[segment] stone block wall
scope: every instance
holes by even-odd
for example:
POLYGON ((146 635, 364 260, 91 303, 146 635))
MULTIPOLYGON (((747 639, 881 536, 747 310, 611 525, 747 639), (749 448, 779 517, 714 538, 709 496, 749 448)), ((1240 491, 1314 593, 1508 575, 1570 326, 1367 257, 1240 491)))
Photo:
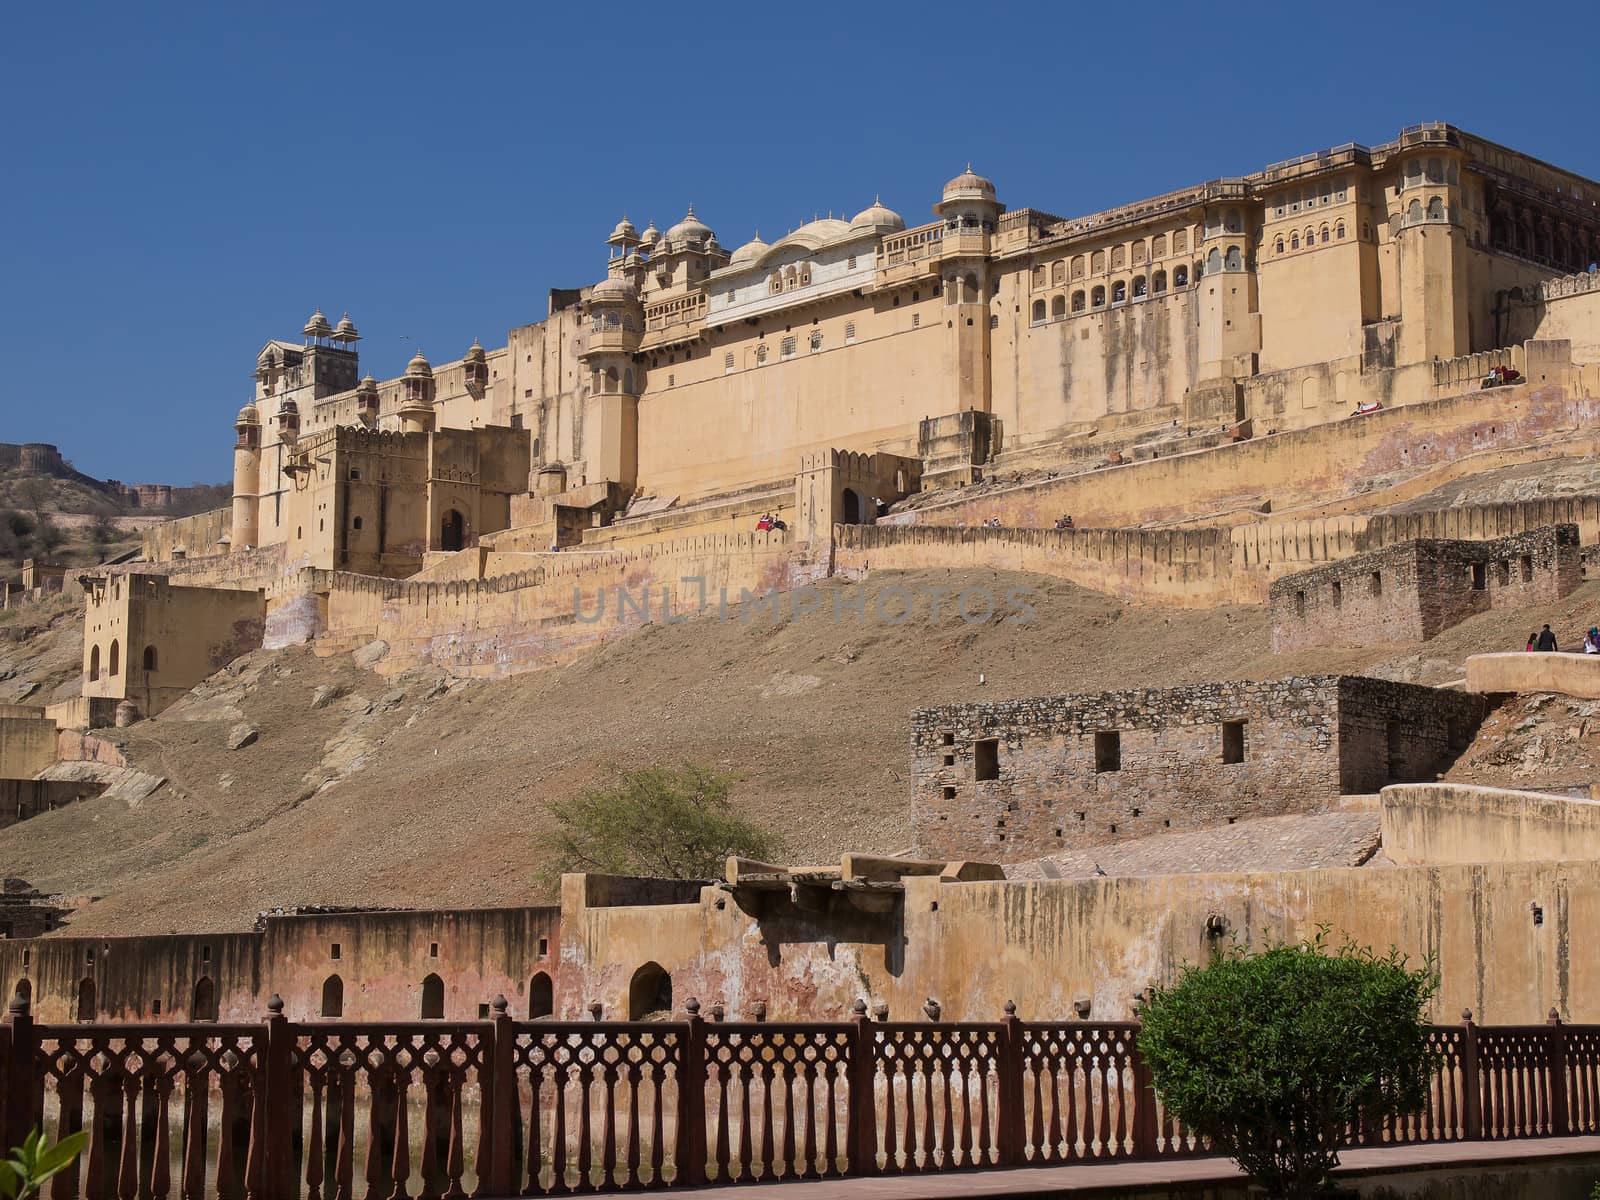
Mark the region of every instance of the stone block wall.
POLYGON ((1418 539, 1281 578, 1270 586, 1273 651, 1280 653, 1316 645, 1358 645, 1425 640, 1479 612, 1502 607, 1520 607, 1551 602, 1576 588, 1583 578, 1578 526, 1564 523, 1489 541, 1418 539))
POLYGON ((1470 741, 1483 710, 1478 697, 1387 681, 1325 675, 1264 682, 1221 682, 1182 687, 949 706, 919 710, 912 717, 913 830, 919 852, 934 857, 1018 860, 1177 829, 1224 825, 1237 819, 1328 810, 1342 794, 1375 791, 1388 781, 1431 779, 1470 741))

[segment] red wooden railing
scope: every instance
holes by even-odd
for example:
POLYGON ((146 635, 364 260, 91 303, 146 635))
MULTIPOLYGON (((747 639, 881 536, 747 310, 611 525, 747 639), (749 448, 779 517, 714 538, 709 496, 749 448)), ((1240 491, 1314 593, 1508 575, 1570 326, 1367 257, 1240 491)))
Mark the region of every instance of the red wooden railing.
MULTIPOLYGON (((705 1020, 692 1000, 686 1022, 515 1022, 500 999, 488 1021, 290 1023, 275 997, 262 1024, 38 1025, 19 996, 0 1027, 0 1144, 15 1145, 36 1125, 54 1137, 84 1128, 91 1138, 78 1166, 50 1181, 50 1200, 202 1200, 328 1200, 537 1196, 701 1183, 941 1172, 968 1168, 1161 1158, 1205 1151, 1162 1110, 1138 1051, 1136 1022, 1022 1022, 1011 1007, 999 1023, 869 1020, 863 1003, 848 1022, 822 1023, 705 1020)), ((1461 1025, 1430 1027, 1437 1062, 1429 1103, 1418 1116, 1350 1132, 1351 1144, 1373 1145, 1600 1133, 1600 1025, 1475 1026, 1468 1015, 1461 1025)))

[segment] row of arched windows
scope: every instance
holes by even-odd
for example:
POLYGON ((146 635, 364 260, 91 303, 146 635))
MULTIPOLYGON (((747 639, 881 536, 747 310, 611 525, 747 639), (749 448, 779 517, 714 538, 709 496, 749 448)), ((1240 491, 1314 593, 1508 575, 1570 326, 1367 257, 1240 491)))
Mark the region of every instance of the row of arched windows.
MULTIPOLYGON (((1166 271, 1156 271, 1148 279, 1143 275, 1136 275, 1130 280, 1116 280, 1110 286, 1109 294, 1106 286, 1098 285, 1087 291, 1081 289, 1071 292, 1070 300, 1065 293, 1054 296, 1047 307, 1044 298, 1034 300, 1031 311, 1031 321, 1036 324, 1066 316, 1069 311, 1074 314, 1104 308, 1109 300, 1112 306, 1122 305, 1130 299, 1139 300, 1151 295, 1160 295, 1168 292, 1168 277, 1166 271)), ((1190 276, 1188 266, 1179 266, 1173 270, 1171 287, 1176 288, 1188 287, 1190 276)))
MULTIPOLYGON (((220 1018, 216 985, 209 976, 203 976, 194 984, 189 1020, 196 1022, 215 1022, 220 1018)), ((554 1011, 552 978, 548 973, 542 971, 533 975, 529 983, 527 1012, 528 1020, 552 1016, 554 1011)), ((420 1015, 422 1019, 444 1019, 444 983, 439 975, 431 973, 422 980, 420 1015)), ((321 993, 320 1016, 327 1018, 341 1018, 344 1012, 344 985, 341 977, 335 973, 324 981, 321 993)), ((74 1020, 80 1023, 94 1022, 98 1016, 96 983, 92 977, 83 977, 78 984, 74 1020)), ((28 1000, 32 998, 32 981, 24 976, 15 986, 14 994, 28 1000)), ((160 1000, 155 1002, 153 1015, 160 1015, 160 1000)), ((667 983, 667 1007, 670 1007, 670 978, 667 983)), ((651 990, 651 999, 657 998, 658 987, 651 990)))
MULTIPOLYGON (((1037 264, 1032 271, 1031 279, 1033 288, 1053 286, 1085 278, 1087 274, 1097 274, 1126 267, 1131 262, 1135 267, 1168 256, 1169 234, 1157 234, 1148 240, 1140 239, 1130 243, 1058 260, 1049 264, 1037 264)), ((1170 234, 1171 254, 1188 253, 1188 230, 1179 229, 1170 234)))
POLYGON ((1303 239, 1301 232, 1297 230, 1292 232, 1287 239, 1281 234, 1276 237, 1274 244, 1274 252, 1279 255, 1289 251, 1312 248, 1318 244, 1328 244, 1332 241, 1346 239, 1346 226, 1344 221, 1340 220, 1331 227, 1326 222, 1320 226, 1320 230, 1308 226, 1304 231, 1303 239))
MULTIPOLYGON (((106 673, 110 678, 119 675, 121 668, 119 640, 113 639, 109 645, 106 660, 106 673)), ((89 681, 99 680, 101 674, 101 658, 100 649, 98 645, 91 647, 88 672, 89 681)), ((143 655, 143 669, 148 672, 157 670, 158 652, 154 645, 145 647, 143 655)))

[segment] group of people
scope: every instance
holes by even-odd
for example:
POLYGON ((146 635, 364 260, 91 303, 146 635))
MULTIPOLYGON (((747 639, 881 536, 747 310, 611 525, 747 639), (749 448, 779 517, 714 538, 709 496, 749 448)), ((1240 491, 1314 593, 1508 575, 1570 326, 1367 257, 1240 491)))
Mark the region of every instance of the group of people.
POLYGON ((1055 528, 1058 530, 1071 530, 1075 528, 1074 522, 1071 515, 1064 515, 1055 521, 1055 528))
POLYGON ((768 512, 763 514, 758 521, 756 527, 757 531, 783 531, 787 529, 786 523, 781 519, 768 512))
MULTIPOLYGON (((1557 640, 1549 624, 1545 624, 1540 631, 1530 633, 1525 649, 1529 652, 1556 652, 1559 648, 1557 640)), ((1600 626, 1591 626, 1584 636, 1582 652, 1586 654, 1600 654, 1600 626)))

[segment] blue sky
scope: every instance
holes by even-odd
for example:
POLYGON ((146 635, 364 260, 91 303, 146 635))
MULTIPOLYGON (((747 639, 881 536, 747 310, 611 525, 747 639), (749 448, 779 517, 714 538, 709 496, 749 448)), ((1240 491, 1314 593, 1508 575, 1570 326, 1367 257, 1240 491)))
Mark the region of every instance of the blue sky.
POLYGON ((591 283, 603 274, 606 235, 621 213, 666 227, 691 203, 731 249, 758 227, 768 239, 828 209, 848 216, 879 194, 913 223, 925 220, 942 182, 971 160, 1010 204, 1074 215, 1351 140, 1379 143, 1414 121, 1444 119, 1591 177, 1600 177, 1600 83, 1575 42, 1565 67, 1560 29, 1593 29, 1593 9, 1578 5, 1515 6, 1053 5, 914 5, 609 4, 225 6, 15 5, 7 12, 1 55, 0 441, 49 440, 91 474, 176 483, 229 478, 232 416, 249 395, 255 351, 270 336, 294 336, 313 307, 351 315, 364 332, 363 366, 381 378, 399 373, 417 338, 435 362, 457 357, 475 335, 493 347, 509 327, 543 317, 547 288, 591 283))

